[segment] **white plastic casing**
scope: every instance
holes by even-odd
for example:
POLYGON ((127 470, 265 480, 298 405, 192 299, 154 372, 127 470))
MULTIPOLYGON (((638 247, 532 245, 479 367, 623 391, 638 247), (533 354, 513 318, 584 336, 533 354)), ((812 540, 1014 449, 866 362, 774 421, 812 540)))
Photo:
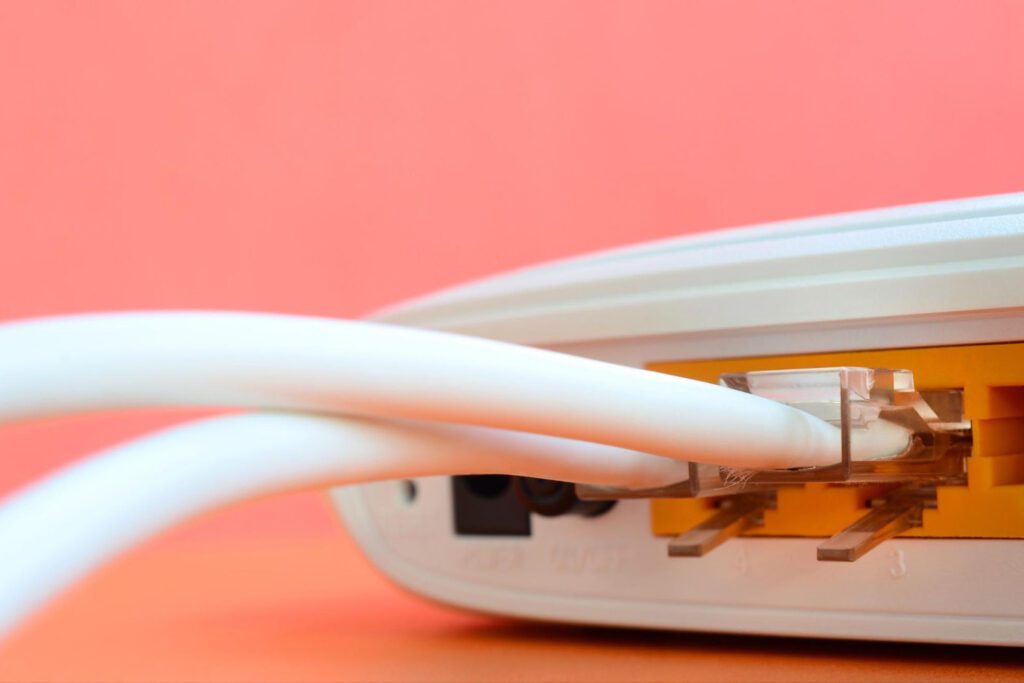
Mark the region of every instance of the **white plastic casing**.
MULTIPOLYGON (((856 213, 699 235, 615 250, 511 273, 446 291, 382 312, 381 320, 530 344, 638 367, 655 360, 719 358, 1024 340, 1024 195, 1009 195, 856 213)), ((647 501, 623 501, 601 518, 534 516, 531 537, 455 536, 449 479, 419 479, 416 500, 410 505, 397 481, 337 490, 333 496, 352 533, 372 560, 396 582, 431 598, 478 610, 525 617, 598 624, 768 634, 942 642, 1024 645, 1024 540, 899 539, 888 541, 855 563, 816 562, 817 539, 739 538, 698 559, 667 557, 665 540, 651 536, 647 501)))

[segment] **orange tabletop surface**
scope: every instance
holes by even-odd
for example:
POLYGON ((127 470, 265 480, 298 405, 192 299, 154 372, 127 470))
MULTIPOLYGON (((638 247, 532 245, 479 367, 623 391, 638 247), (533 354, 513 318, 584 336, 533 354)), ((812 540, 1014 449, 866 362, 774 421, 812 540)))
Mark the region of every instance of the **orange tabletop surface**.
POLYGON ((752 680, 763 681, 882 680, 900 681, 1023 680, 1020 652, 1012 649, 801 640, 609 629, 517 622, 457 611, 422 600, 393 586, 370 565, 323 505, 318 532, 301 537, 279 534, 264 538, 224 534, 176 533, 134 552, 95 575, 25 627, 0 652, 0 681, 206 681, 210 682, 273 681, 296 683, 307 681, 604 681, 752 680))

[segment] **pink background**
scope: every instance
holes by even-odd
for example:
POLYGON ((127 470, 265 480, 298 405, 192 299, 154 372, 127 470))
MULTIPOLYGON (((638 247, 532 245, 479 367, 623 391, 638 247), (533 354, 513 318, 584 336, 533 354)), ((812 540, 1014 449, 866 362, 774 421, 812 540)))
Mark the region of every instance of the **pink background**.
MULTIPOLYGON (((0 3, 0 318, 131 308, 226 308, 356 317, 401 298, 512 267, 625 243, 738 224, 911 202, 1024 189, 1024 3, 1018 2, 436 2, 7 2, 0 3)), ((181 414, 83 417, 0 430, 0 490, 6 490, 76 455, 176 418, 181 414)), ((336 526, 320 496, 299 495, 216 514, 179 535, 325 534, 336 526)))

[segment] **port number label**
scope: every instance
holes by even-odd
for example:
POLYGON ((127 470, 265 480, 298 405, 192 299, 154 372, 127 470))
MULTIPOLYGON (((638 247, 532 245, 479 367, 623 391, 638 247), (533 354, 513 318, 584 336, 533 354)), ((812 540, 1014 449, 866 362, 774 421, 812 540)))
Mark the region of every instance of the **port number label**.
POLYGON ((490 573, 512 573, 522 570, 524 563, 523 549, 507 546, 493 547, 465 548, 460 555, 460 565, 469 570, 490 573))
POLYGON ((627 552, 623 548, 615 546, 558 544, 551 547, 549 553, 549 560, 555 571, 565 574, 607 574, 621 572, 626 561, 627 552))
POLYGON ((902 549, 894 549, 890 551, 889 556, 892 561, 892 563, 889 569, 889 575, 895 579, 903 578, 907 572, 907 568, 905 554, 902 549))

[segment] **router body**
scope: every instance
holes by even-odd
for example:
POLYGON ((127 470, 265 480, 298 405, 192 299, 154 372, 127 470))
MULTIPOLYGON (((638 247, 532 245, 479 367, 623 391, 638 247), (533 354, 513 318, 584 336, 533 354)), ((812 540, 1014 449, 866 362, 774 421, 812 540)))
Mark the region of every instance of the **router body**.
POLYGON ((512 341, 612 362, 715 381, 722 373, 816 367, 886 367, 912 371, 920 390, 958 392, 972 443, 961 472, 952 478, 916 483, 931 496, 916 519, 898 529, 882 529, 879 543, 853 562, 821 562, 815 553, 825 540, 864 518, 903 484, 808 483, 771 488, 772 503, 756 521, 720 534, 723 543, 699 557, 671 557, 666 544, 728 509, 719 497, 656 495, 585 504, 564 514, 539 514, 522 506, 521 492, 499 478, 426 478, 337 489, 332 496, 363 551, 392 579, 417 593, 464 608, 518 617, 594 624, 756 634, 1010 645, 1024 645, 1024 420, 1024 194, 888 209, 711 233, 614 250, 498 276, 407 303, 379 315, 385 321, 512 341))

